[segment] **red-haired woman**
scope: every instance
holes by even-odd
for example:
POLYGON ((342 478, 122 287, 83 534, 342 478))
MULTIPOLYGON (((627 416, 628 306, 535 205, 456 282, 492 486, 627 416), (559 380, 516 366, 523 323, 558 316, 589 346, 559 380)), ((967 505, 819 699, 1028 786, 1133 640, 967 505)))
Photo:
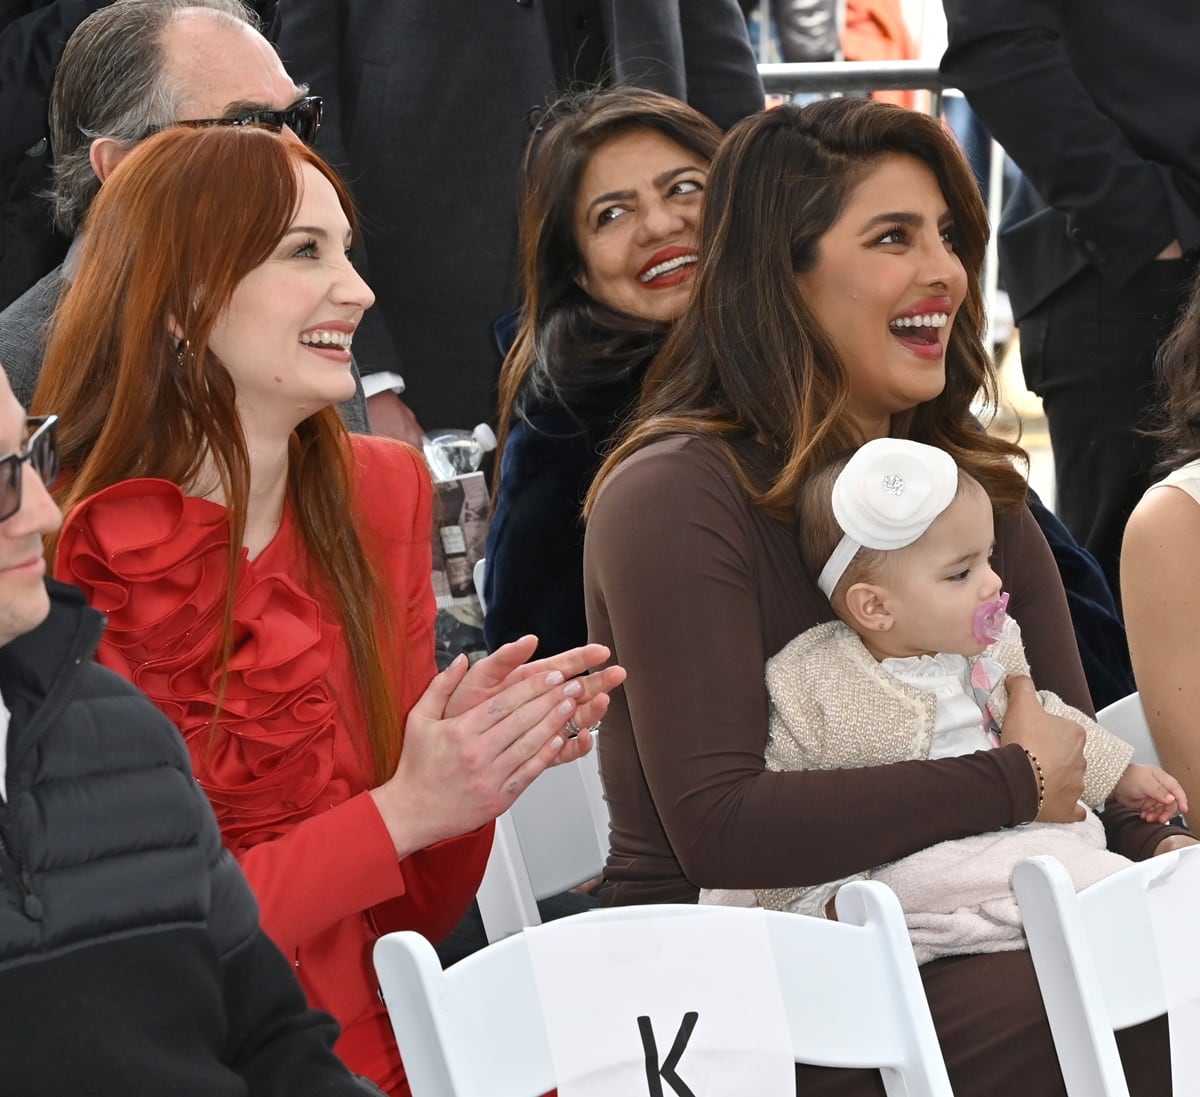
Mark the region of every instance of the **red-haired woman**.
POLYGON ((370 950, 378 934, 407 927, 437 940, 456 923, 474 895, 489 851, 492 821, 545 766, 586 753, 589 735, 570 739, 563 729, 598 721, 623 671, 575 677, 608 655, 597 645, 531 665, 532 636, 467 669, 465 658, 435 678, 431 570, 431 485, 417 454, 396 441, 346 435, 332 405, 349 395, 351 336, 374 297, 348 261, 354 217, 343 185, 315 154, 288 137, 248 127, 172 128, 139 146, 105 184, 89 215, 78 276, 60 308, 34 403, 61 415, 60 452, 71 475, 58 494, 69 515, 57 544, 56 569, 110 616, 100 660, 141 687, 175 722, 189 744, 195 770, 260 901, 263 926, 290 958, 311 1002, 336 1016, 345 1029, 337 1049, 348 1064, 394 1094, 408 1089, 373 973, 370 950))

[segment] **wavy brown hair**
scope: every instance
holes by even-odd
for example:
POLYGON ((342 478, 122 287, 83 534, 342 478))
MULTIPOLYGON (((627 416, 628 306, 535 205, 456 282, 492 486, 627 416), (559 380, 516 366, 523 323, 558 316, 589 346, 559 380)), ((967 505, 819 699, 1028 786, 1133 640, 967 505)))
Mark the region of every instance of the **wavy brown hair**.
POLYGON ((1159 350, 1156 359, 1156 368, 1165 397, 1156 412, 1156 429, 1147 432, 1161 444, 1160 458, 1155 470, 1162 476, 1200 457, 1200 276, 1193 281, 1190 295, 1171 333, 1159 350))
POLYGON ((733 126, 712 163, 701 220, 699 261, 693 298, 650 368, 633 425, 602 468, 589 494, 588 510, 607 475, 632 452, 665 435, 683 433, 716 439, 753 503, 786 520, 792 516, 801 483, 810 471, 862 442, 848 414, 849 381, 831 333, 824 331, 798 289, 796 276, 817 266, 821 238, 839 217, 855 187, 888 155, 914 156, 934 173, 955 221, 956 249, 967 274, 968 290, 948 341, 945 388, 938 397, 892 418, 891 433, 943 448, 984 487, 998 508, 1025 501, 1026 483, 1010 462, 1026 457, 1020 447, 985 434, 970 411, 977 393, 993 408, 998 400, 995 370, 983 343, 984 311, 980 274, 988 232, 986 212, 972 174, 956 144, 937 121, 919 113, 858 98, 843 98, 761 112, 733 126), (778 470, 763 488, 743 465, 729 442, 746 436, 763 442, 778 470))
POLYGON ((616 312, 591 298, 575 281, 585 268, 575 231, 575 210, 579 185, 593 155, 611 139, 639 129, 654 130, 707 162, 713 158, 722 134, 717 126, 686 103, 653 91, 627 86, 567 95, 548 108, 531 137, 524 155, 519 205, 519 262, 524 304, 517 334, 500 372, 498 430, 499 454, 519 412, 519 399, 528 381, 545 393, 617 379, 571 368, 580 361, 610 365, 617 375, 633 360, 643 359, 646 346, 665 326, 616 312))
MULTIPOLYGON (((301 198, 301 167, 310 164, 331 183, 352 226, 355 221, 350 195, 331 168, 303 144, 256 127, 170 128, 138 145, 107 181, 89 210, 77 276, 57 309, 32 408, 51 408, 60 416, 59 445, 63 467, 72 472, 55 494, 64 510, 118 482, 141 477, 163 478, 187 490, 210 460, 227 504, 230 530, 229 574, 239 567, 250 486, 250 460, 230 374, 209 347, 210 336, 242 279, 268 258, 291 224, 301 198)), ((347 433, 335 409, 327 407, 299 423, 292 440, 286 489, 314 569, 312 580, 333 595, 364 703, 369 752, 380 781, 390 775, 401 746, 403 681, 394 681, 391 669, 402 665, 380 607, 401 594, 383 589, 356 530, 347 433)), ((229 583, 218 665, 225 669, 232 651, 234 586, 229 583)))

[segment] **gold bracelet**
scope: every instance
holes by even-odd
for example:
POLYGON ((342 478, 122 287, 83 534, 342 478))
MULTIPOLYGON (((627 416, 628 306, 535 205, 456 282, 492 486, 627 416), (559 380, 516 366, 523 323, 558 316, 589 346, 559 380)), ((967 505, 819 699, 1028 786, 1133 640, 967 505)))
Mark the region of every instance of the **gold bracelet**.
POLYGON ((1045 797, 1045 783, 1043 770, 1036 756, 1026 748, 1022 748, 1035 769, 1038 785, 1038 804, 1035 819, 1042 809, 1045 797))

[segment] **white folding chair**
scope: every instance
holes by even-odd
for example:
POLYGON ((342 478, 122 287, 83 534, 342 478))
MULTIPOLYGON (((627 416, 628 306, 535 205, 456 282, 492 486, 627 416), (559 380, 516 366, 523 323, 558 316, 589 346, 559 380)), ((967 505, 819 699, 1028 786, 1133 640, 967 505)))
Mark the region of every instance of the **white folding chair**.
POLYGON ((1077 893, 1064 866, 1052 856, 1038 856, 1020 863, 1014 871, 1013 885, 1069 1097, 1130 1097, 1114 1033, 1164 1014, 1167 1007, 1146 893, 1151 882, 1172 871, 1180 855, 1197 855, 1191 850, 1180 850, 1139 862, 1077 893))
MULTIPOLYGON (((953 1097, 898 900, 883 884, 865 880, 844 886, 837 896, 838 922, 778 912, 677 905, 618 908, 589 912, 556 922, 563 926, 583 920, 612 923, 625 918, 733 917, 765 914, 796 1061, 818 1065, 879 1068, 889 1097, 953 1097)), ((525 936, 517 935, 492 945, 443 971, 431 944, 414 932, 384 935, 375 945, 375 965, 414 1097, 532 1097, 555 1087, 556 1080, 525 936)), ((583 1024, 595 1007, 588 986, 579 987, 579 1017, 583 1024)), ((695 956, 697 979, 705 979, 705 955, 695 956)))
MULTIPOLYGON (((488 942, 495 942, 527 926, 542 924, 536 901, 564 892, 601 874, 609 852, 609 815, 599 770, 597 748, 574 764, 553 767, 540 775, 497 822, 493 849, 476 897, 488 942)), ((474 584, 484 611, 483 587, 486 559, 480 559, 474 566, 474 584)))
POLYGON ((495 942, 527 926, 542 924, 535 901, 561 893, 601 874, 609 852, 609 815, 598 764, 598 748, 574 763, 553 767, 543 772, 497 821, 493 848, 476 897, 488 942, 495 942))
POLYGON ((1160 765, 1159 757, 1151 735, 1139 692, 1134 692, 1106 706, 1097 713, 1096 719, 1103 727, 1134 747, 1133 761, 1142 764, 1160 765))

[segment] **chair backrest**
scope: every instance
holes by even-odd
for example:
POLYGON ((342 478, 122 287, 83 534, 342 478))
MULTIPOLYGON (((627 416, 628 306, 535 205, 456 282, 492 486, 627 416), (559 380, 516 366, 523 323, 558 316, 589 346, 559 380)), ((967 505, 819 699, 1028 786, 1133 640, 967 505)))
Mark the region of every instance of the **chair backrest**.
POLYGON ((1158 754, 1151 735, 1139 692, 1134 692, 1101 709, 1097 714, 1097 720, 1103 727, 1134 747, 1133 762, 1160 766, 1158 754))
POLYGON ((609 816, 599 769, 596 747, 587 756, 571 764, 553 767, 543 772, 497 821, 492 852, 476 897, 489 943, 529 926, 541 924, 535 901, 560 893, 601 874, 609 852, 609 816))
MULTIPOLYGON (((541 924, 536 901, 560 893, 601 874, 609 852, 609 815, 600 774, 597 748, 574 764, 554 767, 542 773, 507 811, 497 819, 492 852, 476 897, 488 942, 497 941, 526 927, 541 924)), ((474 565, 473 579, 483 612, 486 557, 474 565)))
POLYGON ((1130 1097, 1113 1032, 1166 1013, 1166 998, 1146 893, 1151 883, 1173 870, 1182 850, 1134 864, 1077 893, 1064 866, 1052 856, 1038 856, 1020 863, 1014 871, 1013 884, 1069 1097, 1130 1097))
MULTIPOLYGON (((898 901, 885 886, 871 880, 848 884, 838 893, 836 922, 779 912, 681 905, 611 908, 558 920, 557 927, 581 921, 612 923, 626 918, 745 917, 765 914, 796 1061, 829 1066, 879 1067, 888 1097, 951 1097, 951 1090, 898 901)), ((554 1088, 556 1081, 526 939, 520 934, 492 945, 443 971, 431 945, 417 933, 401 932, 383 936, 375 946, 375 965, 414 1097, 533 1097, 554 1088)), ((585 1024, 594 1007, 588 986, 579 986, 579 1018, 585 1024)), ((689 967, 705 979, 705 956, 697 955, 689 967)))

